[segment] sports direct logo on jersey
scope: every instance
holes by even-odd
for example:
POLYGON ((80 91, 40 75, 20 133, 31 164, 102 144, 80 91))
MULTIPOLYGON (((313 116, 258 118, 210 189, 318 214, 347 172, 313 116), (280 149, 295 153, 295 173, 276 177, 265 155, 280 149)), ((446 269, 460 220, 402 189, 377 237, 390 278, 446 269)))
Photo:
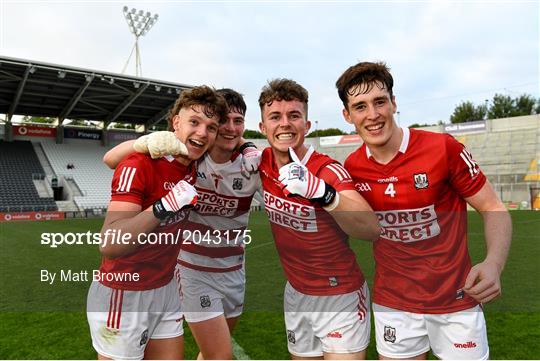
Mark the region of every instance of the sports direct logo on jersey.
POLYGON ((234 216, 239 205, 238 199, 226 198, 211 192, 206 192, 198 189, 199 198, 195 207, 198 213, 203 214, 217 215, 225 217, 230 217, 234 216))
POLYGON ((382 228, 381 237, 392 241, 408 243, 420 241, 432 238, 440 234, 440 228, 435 210, 433 205, 421 208, 401 210, 379 211, 375 212, 382 228))
POLYGON ((288 200, 278 197, 266 192, 264 192, 265 209, 269 218, 270 222, 293 229, 294 230, 306 232, 317 232, 316 212, 313 206, 304 205, 292 202, 288 200))

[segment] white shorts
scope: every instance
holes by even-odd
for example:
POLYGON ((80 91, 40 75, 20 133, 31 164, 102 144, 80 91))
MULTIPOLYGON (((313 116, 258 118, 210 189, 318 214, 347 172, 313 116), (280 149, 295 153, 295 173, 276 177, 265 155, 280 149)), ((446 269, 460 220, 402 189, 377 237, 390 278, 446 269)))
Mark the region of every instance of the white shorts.
POLYGON ((187 322, 199 322, 214 318, 223 314, 226 318, 231 318, 240 316, 243 310, 245 290, 245 274, 244 269, 228 272, 219 273, 213 272, 206 272, 195 270, 177 264, 175 275, 179 277, 180 289, 180 299, 185 318, 187 322))
POLYGON ((183 335, 183 318, 178 297, 176 280, 173 278, 170 283, 160 288, 143 291, 132 291, 112 289, 95 281, 90 286, 87 301, 87 316, 94 349, 101 355, 114 359, 142 359, 149 339, 164 339, 177 337, 183 335))
POLYGON ((425 353, 431 349, 434 355, 440 359, 457 359, 484 360, 489 358, 489 349, 485 321, 482 309, 478 306, 462 311, 445 314, 425 314, 411 313, 382 306, 374 303, 373 307, 375 326, 377 350, 380 355, 392 358, 409 358, 425 353))
POLYGON ((303 294, 297 291, 287 282, 284 298, 285 318, 289 351, 292 355, 302 357, 316 357, 323 356, 323 353, 353 353, 365 350, 369 344, 370 334, 369 290, 366 283, 357 291, 341 295, 325 296, 315 296, 303 294))

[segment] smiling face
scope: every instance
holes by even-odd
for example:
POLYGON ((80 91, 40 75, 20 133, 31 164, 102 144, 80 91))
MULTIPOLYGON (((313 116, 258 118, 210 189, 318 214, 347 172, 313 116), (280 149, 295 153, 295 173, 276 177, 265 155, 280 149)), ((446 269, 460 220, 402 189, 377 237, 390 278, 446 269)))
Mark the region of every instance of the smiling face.
POLYGON ((357 132, 370 149, 383 148, 399 144, 400 132, 399 128, 396 124, 393 115, 396 109, 395 97, 391 96, 382 83, 377 82, 374 84, 367 85, 363 83, 355 87, 348 92, 347 101, 347 106, 343 111, 343 115, 346 121, 354 125, 357 132))
POLYGON ((267 137, 268 141, 271 146, 276 157, 288 157, 288 148, 292 147, 301 159, 306 151, 304 144, 305 135, 309 131, 311 124, 306 118, 306 105, 302 102, 295 100, 286 101, 284 100, 277 100, 263 106, 262 111, 262 122, 259 124, 261 132, 267 137))
POLYGON ((180 110, 178 114, 174 116, 173 121, 174 132, 177 138, 186 145, 188 152, 187 158, 191 161, 199 159, 215 141, 219 125, 219 119, 217 113, 210 117, 207 116, 204 111, 204 107, 200 105, 193 105, 195 106, 185 107, 180 110))
POLYGON ((227 120, 219 126, 218 133, 214 145, 213 150, 224 152, 231 153, 237 148, 241 138, 244 132, 245 124, 244 115, 236 109, 231 109, 227 116, 227 120))

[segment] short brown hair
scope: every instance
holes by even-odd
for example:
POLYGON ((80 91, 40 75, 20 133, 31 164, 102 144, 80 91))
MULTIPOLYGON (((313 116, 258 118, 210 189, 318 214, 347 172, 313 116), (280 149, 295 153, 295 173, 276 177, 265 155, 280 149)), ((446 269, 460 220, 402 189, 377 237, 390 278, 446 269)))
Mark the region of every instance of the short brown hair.
POLYGON ((203 85, 182 92, 169 112, 168 122, 169 130, 173 130, 173 118, 184 108, 193 108, 195 106, 201 106, 205 115, 210 118, 217 116, 219 124, 221 124, 226 121, 228 112, 228 107, 224 97, 221 95, 213 88, 203 85))
POLYGON ((243 98, 243 95, 230 88, 217 89, 217 93, 224 97, 229 108, 229 111, 235 111, 245 116, 247 108, 246 104, 243 98))
POLYGON ((277 78, 270 81, 263 87, 258 101, 262 113, 264 105, 270 106, 274 101, 289 101, 296 100, 305 104, 306 117, 307 117, 308 103, 308 93, 306 89, 296 82, 290 79, 277 78))
POLYGON ((393 95, 393 78, 389 69, 384 62, 361 62, 348 68, 339 78, 336 82, 336 86, 338 90, 338 94, 345 108, 347 109, 348 103, 348 96, 362 93, 364 94, 368 92, 376 85, 382 85, 381 89, 386 89, 389 93, 391 98, 393 95))

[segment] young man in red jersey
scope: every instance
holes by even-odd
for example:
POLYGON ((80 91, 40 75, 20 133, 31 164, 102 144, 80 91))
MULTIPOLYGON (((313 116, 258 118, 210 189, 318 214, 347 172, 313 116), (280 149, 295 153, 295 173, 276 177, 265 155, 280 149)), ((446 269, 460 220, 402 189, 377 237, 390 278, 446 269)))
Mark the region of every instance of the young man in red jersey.
POLYGON ((376 331, 377 349, 381 359, 425 359, 429 350, 442 359, 488 359, 489 353, 485 322, 480 303, 488 302, 501 294, 500 276, 505 264, 511 240, 511 221, 508 213, 479 167, 465 147, 449 135, 398 127, 393 115, 396 111, 396 102, 392 91, 393 79, 385 64, 365 62, 350 66, 335 83, 344 106, 343 115, 346 121, 354 125, 364 144, 349 156, 344 164, 354 180, 356 188, 365 198, 376 212, 383 231, 374 245, 376 268, 373 297, 373 307, 376 331), (472 267, 467 248, 467 203, 483 216, 487 254, 484 261, 472 267))
POLYGON ((99 359, 178 359, 183 357, 183 339, 182 316, 174 272, 181 242, 162 237, 163 242, 156 243, 153 236, 169 233, 173 235, 177 233, 178 223, 186 217, 182 209, 196 204, 198 194, 193 186, 196 176, 193 161, 199 159, 215 140, 219 124, 226 118, 227 108, 224 98, 208 87, 202 86, 183 92, 172 109, 169 121, 176 135, 187 147, 187 155, 154 159, 144 154, 135 153, 123 159, 116 168, 112 183, 112 195, 102 230, 102 240, 100 250, 104 257, 99 271, 99 280, 94 280, 89 290, 87 312, 93 344, 99 359), (113 234, 124 234, 129 238, 112 238, 113 234))
POLYGON ((308 93, 302 86, 289 79, 275 79, 264 87, 259 98, 262 119, 259 130, 266 136, 271 146, 263 151, 259 172, 263 184, 265 208, 269 218, 275 243, 288 281, 286 286, 284 298, 285 318, 289 351, 294 359, 354 359, 365 358, 370 332, 369 293, 363 276, 348 242, 348 235, 364 239, 376 239, 379 234, 379 229, 375 215, 365 200, 355 191, 350 176, 338 162, 304 145, 304 139, 311 126, 308 120, 308 93))
MULTIPOLYGON (((249 237, 248 223, 251 201, 256 190, 260 188, 260 180, 257 170, 261 152, 243 142, 242 138, 247 107, 241 94, 231 89, 224 88, 216 91, 225 98, 229 111, 226 121, 220 124, 214 145, 197 161, 197 179, 195 187, 199 197, 198 202, 181 225, 183 239, 176 272, 177 279, 181 286, 180 295, 182 310, 204 359, 233 359, 231 334, 243 310, 245 287, 244 249, 249 237)), ((136 141, 127 141, 115 147, 105 155, 104 162, 114 170, 120 160, 135 151, 150 153, 152 157, 175 154, 180 143, 172 132, 154 132, 136 141)))

